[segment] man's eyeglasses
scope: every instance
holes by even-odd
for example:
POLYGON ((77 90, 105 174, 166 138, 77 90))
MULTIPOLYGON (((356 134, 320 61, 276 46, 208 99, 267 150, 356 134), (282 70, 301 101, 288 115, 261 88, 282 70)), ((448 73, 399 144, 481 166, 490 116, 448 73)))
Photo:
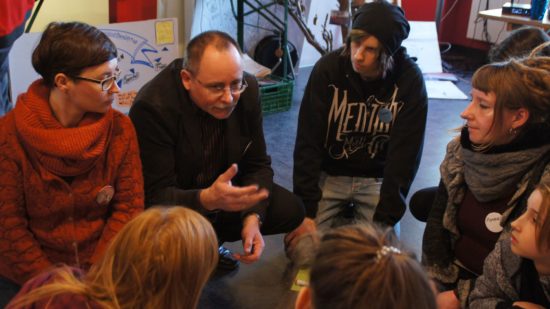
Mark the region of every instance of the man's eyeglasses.
POLYGON ((92 82, 99 84, 100 84, 102 90, 105 91, 109 90, 113 85, 116 81, 119 87, 121 86, 118 84, 118 80, 120 75, 120 71, 116 71, 114 75, 111 76, 104 79, 100 80, 89 78, 78 76, 71 76, 71 78, 78 80, 82 80, 92 82))
MULTIPOLYGON (((211 85, 205 84, 196 78, 194 78, 198 83, 209 91, 212 95, 217 96, 221 96, 224 94, 227 87, 225 85, 221 84, 213 84, 211 85)), ((245 79, 244 78, 239 81, 233 83, 229 85, 229 90, 232 96, 235 96, 240 94, 243 93, 248 86, 245 79)))

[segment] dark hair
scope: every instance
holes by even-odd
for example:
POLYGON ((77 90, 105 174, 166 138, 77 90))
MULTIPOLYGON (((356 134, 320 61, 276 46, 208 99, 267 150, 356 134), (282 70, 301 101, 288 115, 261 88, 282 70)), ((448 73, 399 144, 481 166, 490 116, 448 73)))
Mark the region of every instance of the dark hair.
MULTIPOLYGON (((492 47, 488 54, 489 62, 498 62, 507 60, 511 58, 521 58, 529 55, 532 50, 539 45, 550 40, 550 36, 540 28, 532 27, 522 27, 511 32, 509 36, 500 43, 492 47)), ((550 56, 550 48, 542 49, 538 55, 543 56, 550 56)))
POLYGON ((233 45, 241 55, 242 52, 236 41, 227 33, 220 31, 213 30, 211 31, 207 31, 200 34, 193 38, 188 44, 186 50, 186 54, 184 68, 194 74, 198 74, 198 67, 205 51, 208 46, 214 46, 219 51, 227 50, 233 45))
POLYGON ((329 231, 322 237, 321 242, 310 272, 310 286, 312 293, 312 306, 317 309, 362 308, 424 308, 436 308, 435 296, 428 278, 421 266, 411 253, 406 252, 399 244, 393 232, 389 229, 383 230, 374 226, 366 225, 354 225, 337 228, 329 231))
POLYGON ((536 245, 539 250, 546 250, 550 249, 550 180, 546 179, 547 180, 541 182, 535 189, 539 191, 541 195, 542 199, 541 204, 539 210, 539 218, 540 222, 536 229, 536 245))
POLYGON ((80 74, 83 69, 101 64, 117 57, 117 49, 113 42, 102 32, 98 29, 90 25, 79 22, 51 22, 46 28, 39 42, 32 55, 32 63, 34 68, 43 78, 45 84, 49 87, 53 87, 55 74, 62 73, 72 76, 76 76, 80 74))

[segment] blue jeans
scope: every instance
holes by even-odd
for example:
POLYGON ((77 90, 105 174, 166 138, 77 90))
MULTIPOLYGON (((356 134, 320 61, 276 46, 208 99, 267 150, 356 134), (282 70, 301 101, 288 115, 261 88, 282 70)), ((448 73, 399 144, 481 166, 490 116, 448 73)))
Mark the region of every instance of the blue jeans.
POLYGON ((353 177, 347 176, 332 176, 322 173, 320 180, 320 186, 322 193, 322 197, 319 203, 319 207, 316 220, 317 227, 322 231, 345 224, 359 224, 372 222, 375 209, 379 201, 380 190, 382 182, 382 178, 353 177), (351 216, 348 221, 342 220, 342 216, 346 211, 351 212, 351 216), (354 207, 349 207, 350 202, 354 204, 354 207))
POLYGON ((5 308, 12 298, 16 296, 16 295, 19 291, 21 287, 17 284, 5 278, 1 277, 0 278, 0 308, 5 308))
MULTIPOLYGON (((320 177, 319 186, 322 192, 322 197, 318 204, 319 206, 315 221, 318 231, 319 238, 330 229, 350 224, 368 224, 372 223, 375 210, 378 204, 382 182, 382 178, 351 177, 349 176, 332 176, 322 173, 320 177), (348 206, 353 202, 353 207, 348 206)), ((300 266, 309 265, 313 261, 314 249, 316 246, 311 239, 311 235, 302 235, 298 241, 290 257, 293 262, 300 266)), ((400 230, 398 222, 394 227, 395 234, 399 236, 400 230)))

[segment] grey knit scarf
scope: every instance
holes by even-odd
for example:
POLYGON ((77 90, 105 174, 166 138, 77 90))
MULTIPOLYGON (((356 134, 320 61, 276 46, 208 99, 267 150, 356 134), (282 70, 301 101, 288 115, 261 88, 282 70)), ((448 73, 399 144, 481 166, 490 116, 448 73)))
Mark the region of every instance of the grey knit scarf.
POLYGON ((492 154, 481 153, 461 148, 461 152, 464 164, 464 176, 469 188, 479 202, 487 202, 495 200, 515 191, 519 182, 522 178, 543 155, 550 150, 550 145, 544 145, 544 146, 511 152, 492 154))

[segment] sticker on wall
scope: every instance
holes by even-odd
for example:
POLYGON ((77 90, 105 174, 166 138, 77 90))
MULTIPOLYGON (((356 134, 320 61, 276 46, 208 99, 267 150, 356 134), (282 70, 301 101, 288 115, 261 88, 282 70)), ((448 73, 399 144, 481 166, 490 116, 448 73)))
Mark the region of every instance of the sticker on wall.
POLYGON ((174 36, 174 24, 172 21, 168 20, 169 21, 157 21, 155 24, 156 40, 156 45, 174 44, 175 37, 174 36))

